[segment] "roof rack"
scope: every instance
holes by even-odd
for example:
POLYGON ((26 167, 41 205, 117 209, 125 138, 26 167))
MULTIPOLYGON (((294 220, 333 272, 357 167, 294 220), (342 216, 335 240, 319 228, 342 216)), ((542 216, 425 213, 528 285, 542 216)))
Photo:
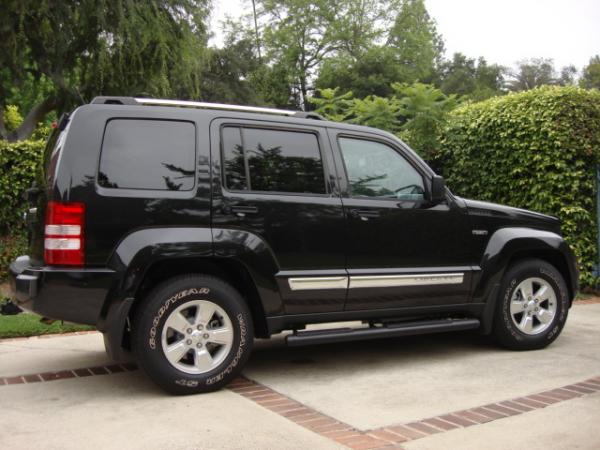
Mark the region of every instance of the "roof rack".
POLYGON ((113 97, 101 96, 97 96, 91 102, 91 104, 151 105, 191 107, 196 108, 248 112, 290 116, 288 117, 305 118, 323 120, 323 117, 318 114, 313 112, 295 111, 280 109, 250 106, 246 106, 226 104, 203 102, 176 100, 147 98, 121 97, 117 96, 113 97))

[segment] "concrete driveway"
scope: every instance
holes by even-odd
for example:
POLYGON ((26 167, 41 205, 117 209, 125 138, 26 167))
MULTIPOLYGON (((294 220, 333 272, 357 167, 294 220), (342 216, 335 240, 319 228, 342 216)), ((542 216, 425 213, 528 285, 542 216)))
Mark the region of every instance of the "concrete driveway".
POLYGON ((4 449, 55 448, 125 448, 170 449, 265 448, 269 449, 322 448, 403 448, 408 449, 487 448, 561 448, 600 449, 600 311, 599 301, 574 305, 562 336, 548 349, 531 352, 511 352, 500 349, 474 333, 463 333, 286 349, 281 338, 259 342, 243 376, 219 393, 186 397, 171 397, 160 392, 133 364, 115 365, 105 357, 100 333, 0 341, 0 447, 4 449))

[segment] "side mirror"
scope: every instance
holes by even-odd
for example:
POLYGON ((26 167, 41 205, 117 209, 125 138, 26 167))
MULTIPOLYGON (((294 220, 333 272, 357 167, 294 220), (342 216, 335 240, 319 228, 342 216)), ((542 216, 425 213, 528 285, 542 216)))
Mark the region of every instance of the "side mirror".
POLYGON ((431 203, 436 204, 443 202, 446 198, 446 187, 445 182, 443 177, 438 175, 433 175, 431 179, 431 183, 430 198, 431 203))

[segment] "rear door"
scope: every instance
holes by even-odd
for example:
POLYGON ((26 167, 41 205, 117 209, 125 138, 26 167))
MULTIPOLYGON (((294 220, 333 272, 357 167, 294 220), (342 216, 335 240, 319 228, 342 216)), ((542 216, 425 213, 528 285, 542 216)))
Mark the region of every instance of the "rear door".
POLYGON ((331 136, 342 177, 342 199, 346 214, 346 233, 347 267, 350 279, 346 309, 352 310, 459 304, 468 302, 472 268, 469 264, 470 230, 465 212, 455 204, 449 194, 443 203, 432 204, 426 200, 431 174, 413 155, 396 142, 383 136, 331 130, 331 136))
POLYGON ((211 123, 211 146, 213 167, 220 175, 220 183, 213 190, 213 227, 245 231, 257 236, 269 246, 278 264, 278 271, 275 275, 286 314, 295 314, 338 311, 343 309, 347 287, 344 244, 344 216, 333 166, 333 160, 325 128, 317 126, 302 126, 283 123, 245 120, 217 119, 211 123))

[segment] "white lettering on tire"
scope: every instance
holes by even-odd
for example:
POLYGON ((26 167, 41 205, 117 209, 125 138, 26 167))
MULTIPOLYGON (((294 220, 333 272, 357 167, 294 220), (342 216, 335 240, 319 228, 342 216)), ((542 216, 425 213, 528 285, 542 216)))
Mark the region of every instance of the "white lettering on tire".
POLYGON ((197 288, 193 288, 186 290, 181 291, 175 294, 166 300, 164 304, 159 309, 157 315, 153 318, 152 325, 149 332, 149 346, 152 350, 156 350, 156 340, 157 328, 159 324, 161 319, 171 306, 178 300, 189 295, 194 294, 201 294, 205 295, 210 293, 210 288, 203 287, 198 289, 197 288))

